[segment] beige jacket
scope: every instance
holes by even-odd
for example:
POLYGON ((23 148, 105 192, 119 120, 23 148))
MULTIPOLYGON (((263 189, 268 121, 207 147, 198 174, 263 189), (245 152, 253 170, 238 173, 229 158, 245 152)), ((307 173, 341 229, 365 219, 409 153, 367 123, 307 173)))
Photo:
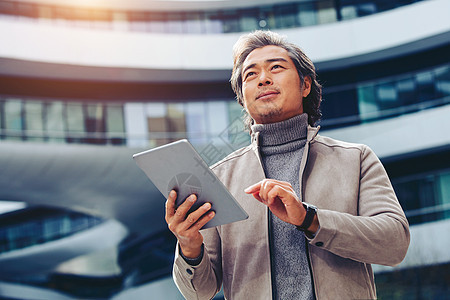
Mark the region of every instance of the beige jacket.
MULTIPOLYGON (((345 143, 317 135, 318 128, 309 127, 308 135, 300 170, 300 186, 303 201, 316 205, 320 228, 315 237, 308 240, 309 261, 312 272, 316 299, 368 299, 377 298, 371 264, 394 265, 399 264, 405 256, 409 243, 409 234, 408 223, 394 192, 384 168, 374 153, 365 145, 345 143)), ((218 292, 223 284, 224 294, 227 299, 271 299, 272 295, 268 221, 268 208, 243 192, 245 188, 263 179, 264 173, 259 155, 257 142, 258 137, 254 135, 250 146, 236 151, 212 167, 214 171, 250 216, 247 220, 203 230, 205 250, 201 263, 195 267, 188 265, 176 250, 173 272, 175 282, 182 293, 188 299, 210 299, 218 292)))

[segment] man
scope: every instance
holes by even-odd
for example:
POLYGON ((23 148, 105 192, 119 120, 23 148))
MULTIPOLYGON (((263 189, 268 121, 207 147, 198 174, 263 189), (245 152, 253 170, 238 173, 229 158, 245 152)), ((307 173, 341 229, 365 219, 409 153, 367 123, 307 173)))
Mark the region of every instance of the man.
POLYGON ((321 87, 318 83, 312 62, 299 48, 272 32, 258 31, 240 38, 234 48, 234 65, 231 82, 239 102, 249 115, 248 124, 252 138, 252 145, 236 151, 212 167, 214 171, 250 216, 247 220, 199 231, 214 215, 210 204, 205 204, 194 212, 186 214, 197 198, 193 194, 175 210, 176 192, 172 191, 166 203, 166 221, 178 240, 173 271, 174 279, 182 294, 188 299, 210 299, 223 287, 225 298, 233 299, 374 299, 376 294, 371 264, 397 265, 404 258, 409 244, 408 224, 383 167, 373 152, 365 145, 346 143, 317 135, 319 128, 313 126, 320 117, 321 87))

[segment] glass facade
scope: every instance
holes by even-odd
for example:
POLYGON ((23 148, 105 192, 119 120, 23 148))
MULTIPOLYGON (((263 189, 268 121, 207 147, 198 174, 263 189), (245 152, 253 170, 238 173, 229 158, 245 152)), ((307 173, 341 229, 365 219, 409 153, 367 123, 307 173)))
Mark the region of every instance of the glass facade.
POLYGON ((9 99, 2 104, 4 114, 2 118, 3 122, 2 127, 6 132, 7 137, 14 140, 21 139, 22 134, 24 127, 24 121, 22 117, 22 109, 23 107, 22 102, 18 99, 9 99))
POLYGON ((392 182, 398 198, 411 225, 416 224, 435 221, 450 218, 450 170, 441 170, 436 172, 421 174, 416 174, 401 178, 392 179, 392 182))
POLYGON ((328 87, 324 86, 323 97, 324 101, 322 107, 324 117, 321 123, 324 127, 331 126, 342 126, 347 124, 351 124, 376 120, 416 111, 435 106, 446 104, 450 102, 450 64, 445 64, 429 69, 401 75, 364 82, 347 85, 328 87))
POLYGON ((8 140, 38 141, 51 142, 74 143, 106 144, 119 145, 125 144, 125 132, 123 110, 123 105, 112 103, 93 103, 69 101, 69 102, 57 100, 45 100, 25 98, 21 99, 0 96, 0 117, 1 139, 8 140))
POLYGON ((81 231, 91 228, 103 222, 101 218, 91 216, 75 212, 55 209, 34 207, 35 208, 28 208, 4 214, 0 214, 0 254, 6 252, 15 250, 60 239, 81 231))
POLYGON ((235 101, 231 100, 196 102, 170 103, 164 102, 138 103, 128 103, 124 105, 127 127, 127 146, 133 146, 156 147, 180 139, 187 138, 194 146, 198 146, 204 150, 200 153, 208 164, 212 164, 234 150, 246 145, 250 142, 249 134, 243 130, 243 114, 241 106, 235 101))
POLYGON ((398 107, 403 107, 435 99, 446 97, 450 95, 450 69, 448 65, 431 70, 421 72, 398 78, 395 80, 375 82, 358 86, 359 109, 361 113, 361 117, 370 116, 373 112, 392 109, 398 107))
POLYGON ((118 263, 123 270, 124 276, 124 281, 126 286, 134 286, 144 284, 151 281, 159 279, 166 276, 171 273, 174 258, 173 253, 176 243, 176 237, 168 230, 138 241, 123 241, 119 247, 118 263))
POLYGON ((380 273, 375 275, 375 281, 377 289, 377 298, 380 300, 396 300, 413 299, 417 300, 424 299, 448 299, 448 295, 450 294, 450 280, 448 274, 450 274, 450 266, 449 262, 444 264, 432 265, 405 269, 403 270, 397 270, 390 272, 380 273))
POLYGON ((0 17, 11 19, 29 20, 55 24, 59 26, 66 26, 105 30, 117 30, 162 33, 194 33, 198 34, 219 33, 242 32, 258 29, 279 29, 323 24, 361 17, 407 5, 422 0, 397 0, 393 1, 381 0, 316 0, 314 1, 294 1, 290 3, 282 3, 245 8, 184 12, 160 11, 162 12, 100 10, 78 7, 59 6, 11 1, 0 1, 0 17))
MULTIPOLYGON (((85 100, 71 101, 9 97, 0 97, 0 138, 6 140, 40 141, 47 142, 103 144, 154 147, 187 137, 194 145, 204 145, 213 142, 226 153, 247 144, 249 140, 247 133, 242 133, 243 125, 242 107, 233 99, 208 99, 204 101, 186 102, 172 102, 152 100, 145 102, 129 102, 122 104, 111 102, 97 102, 85 100)), ((340 127, 378 120, 450 103, 450 64, 445 64, 430 69, 358 83, 324 87, 322 108, 323 118, 320 125, 324 128, 340 127)))

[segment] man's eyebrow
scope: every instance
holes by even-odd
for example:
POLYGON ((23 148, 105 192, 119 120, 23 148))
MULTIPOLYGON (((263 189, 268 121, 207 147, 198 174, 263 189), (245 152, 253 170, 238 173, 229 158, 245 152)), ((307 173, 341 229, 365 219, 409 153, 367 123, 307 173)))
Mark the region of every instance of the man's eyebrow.
POLYGON ((244 74, 247 70, 252 68, 256 66, 256 63, 254 63, 249 65, 243 69, 242 74, 244 74))
MULTIPOLYGON (((273 58, 265 60, 265 63, 270 63, 279 61, 288 62, 286 59, 282 58, 273 58)), ((244 74, 247 70, 252 68, 256 66, 256 63, 252 63, 254 64, 251 64, 245 67, 242 72, 244 74)))
POLYGON ((273 59, 269 59, 264 62, 275 62, 279 61, 288 62, 286 59, 282 58, 271 58, 273 59))

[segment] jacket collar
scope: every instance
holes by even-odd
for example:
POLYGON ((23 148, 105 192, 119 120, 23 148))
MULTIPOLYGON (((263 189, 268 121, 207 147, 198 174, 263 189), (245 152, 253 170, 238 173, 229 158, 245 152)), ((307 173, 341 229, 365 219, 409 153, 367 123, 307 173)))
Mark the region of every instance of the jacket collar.
POLYGON ((316 127, 311 127, 313 126, 308 125, 307 138, 307 142, 310 142, 317 136, 320 129, 320 125, 316 127))
MULTIPOLYGON (((307 137, 307 141, 308 143, 312 141, 317 135, 320 129, 320 126, 314 127, 308 125, 307 137)), ((255 132, 251 134, 251 143, 253 147, 257 149, 259 146, 259 136, 260 132, 255 132)))

